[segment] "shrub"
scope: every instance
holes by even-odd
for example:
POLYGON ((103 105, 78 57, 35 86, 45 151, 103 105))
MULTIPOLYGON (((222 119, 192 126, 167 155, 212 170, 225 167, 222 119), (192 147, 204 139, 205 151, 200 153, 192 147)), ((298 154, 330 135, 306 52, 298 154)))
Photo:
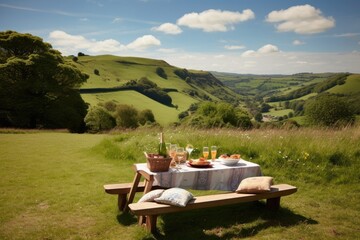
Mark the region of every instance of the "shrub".
POLYGON ((85 122, 87 127, 90 131, 97 132, 104 130, 109 130, 115 127, 116 123, 114 117, 102 107, 93 107, 88 113, 85 118, 85 122))
POLYGON ((99 70, 98 69, 94 69, 94 74, 96 75, 100 75, 99 70))
POLYGON ((121 104, 116 107, 116 111, 115 116, 117 126, 125 128, 137 128, 139 124, 138 123, 138 111, 132 106, 121 104))
POLYGON ((199 106, 195 113, 187 117, 183 113, 181 117, 184 117, 184 119, 189 118, 188 124, 192 126, 208 128, 217 127, 238 127, 244 129, 248 129, 252 127, 252 124, 250 118, 247 113, 242 110, 243 109, 233 107, 231 104, 225 103, 203 102, 199 106))
POLYGON ((157 75, 165 79, 167 79, 167 75, 163 68, 159 67, 157 67, 156 71, 157 75))
POLYGON ((150 109, 146 109, 144 110, 139 113, 138 120, 141 125, 145 125, 147 123, 153 123, 155 122, 155 118, 153 113, 150 109))
POLYGON ((339 126, 348 124, 353 123, 355 119, 354 115, 351 111, 347 103, 339 97, 335 95, 327 94, 323 94, 307 101, 305 107, 305 114, 310 124, 324 126, 339 126))
POLYGON ((115 112, 116 108, 116 103, 112 101, 108 101, 103 104, 105 109, 110 112, 115 112))

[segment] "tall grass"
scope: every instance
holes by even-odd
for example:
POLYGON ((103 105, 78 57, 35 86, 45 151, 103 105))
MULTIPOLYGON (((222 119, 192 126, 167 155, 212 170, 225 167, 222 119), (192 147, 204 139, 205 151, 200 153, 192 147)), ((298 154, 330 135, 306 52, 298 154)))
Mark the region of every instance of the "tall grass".
MULTIPOLYGON (((273 176, 276 183, 289 183, 298 187, 298 192, 282 199, 282 209, 276 213, 267 212, 262 203, 251 203, 163 216, 159 220, 160 234, 155 236, 147 233, 137 225, 135 217, 117 211, 116 197, 104 193, 102 185, 108 183, 131 182, 134 174, 132 168, 132 163, 145 162, 142 151, 156 151, 160 129, 142 129, 95 135, 79 135, 60 132, 33 132, 5 130, 0 132, 0 239, 207 239, 239 239, 249 237, 260 239, 355 239, 359 236, 360 208, 358 201, 360 194, 359 180, 360 140, 360 126, 340 130, 320 129, 278 130, 259 130, 245 131, 214 129, 209 131, 186 128, 164 128, 165 141, 185 145, 190 142, 196 147, 218 145, 219 153, 240 153, 243 158, 260 164, 263 174, 273 176)), ((208 192, 193 191, 197 196, 208 192)), ((137 193, 136 200, 141 196, 137 193)))

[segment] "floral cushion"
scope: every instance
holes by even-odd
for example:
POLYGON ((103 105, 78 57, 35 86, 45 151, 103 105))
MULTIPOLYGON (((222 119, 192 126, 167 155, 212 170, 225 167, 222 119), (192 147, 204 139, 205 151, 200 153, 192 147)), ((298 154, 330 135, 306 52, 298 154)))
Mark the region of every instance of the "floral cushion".
POLYGON ((147 193, 140 198, 138 202, 153 202, 155 198, 157 198, 161 196, 165 190, 163 189, 156 189, 158 190, 154 190, 147 193))
POLYGON ((161 196, 157 198, 155 198, 155 202, 167 204, 175 206, 184 207, 185 207, 190 200, 194 198, 194 197, 191 193, 184 189, 178 188, 172 188, 165 190, 161 196))
POLYGON ((254 193, 269 192, 273 183, 273 178, 268 176, 259 176, 257 177, 251 177, 243 179, 240 183, 236 191, 238 193, 254 193))

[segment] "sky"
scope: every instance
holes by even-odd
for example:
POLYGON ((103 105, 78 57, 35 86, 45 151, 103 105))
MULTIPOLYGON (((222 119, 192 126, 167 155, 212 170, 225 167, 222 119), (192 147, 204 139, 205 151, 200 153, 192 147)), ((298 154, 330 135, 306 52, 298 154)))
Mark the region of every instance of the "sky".
POLYGON ((65 56, 76 55, 80 52, 91 55, 109 54, 119 56, 133 56, 164 60, 174 66, 190 69, 247 74, 293 74, 303 72, 345 72, 360 73, 360 0, 188 0, 18 0, 0 0, 0 31, 12 30, 22 33, 29 33, 42 38, 65 56))

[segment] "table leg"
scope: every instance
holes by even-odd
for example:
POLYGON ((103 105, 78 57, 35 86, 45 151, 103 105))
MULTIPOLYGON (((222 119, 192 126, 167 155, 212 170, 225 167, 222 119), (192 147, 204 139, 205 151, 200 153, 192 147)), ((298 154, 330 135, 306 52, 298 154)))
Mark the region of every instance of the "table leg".
POLYGON ((140 181, 141 175, 137 170, 134 178, 133 183, 133 184, 130 191, 128 200, 124 208, 124 212, 128 212, 129 208, 128 209, 128 204, 132 203, 134 199, 135 195, 137 191, 137 187, 138 187, 140 181))
MULTIPOLYGON (((151 191, 153 185, 154 179, 152 175, 150 177, 146 177, 145 180, 144 194, 145 194, 151 191)), ((139 225, 145 224, 144 223, 148 220, 145 219, 149 216, 145 217, 147 216, 139 216, 138 221, 139 225)))

